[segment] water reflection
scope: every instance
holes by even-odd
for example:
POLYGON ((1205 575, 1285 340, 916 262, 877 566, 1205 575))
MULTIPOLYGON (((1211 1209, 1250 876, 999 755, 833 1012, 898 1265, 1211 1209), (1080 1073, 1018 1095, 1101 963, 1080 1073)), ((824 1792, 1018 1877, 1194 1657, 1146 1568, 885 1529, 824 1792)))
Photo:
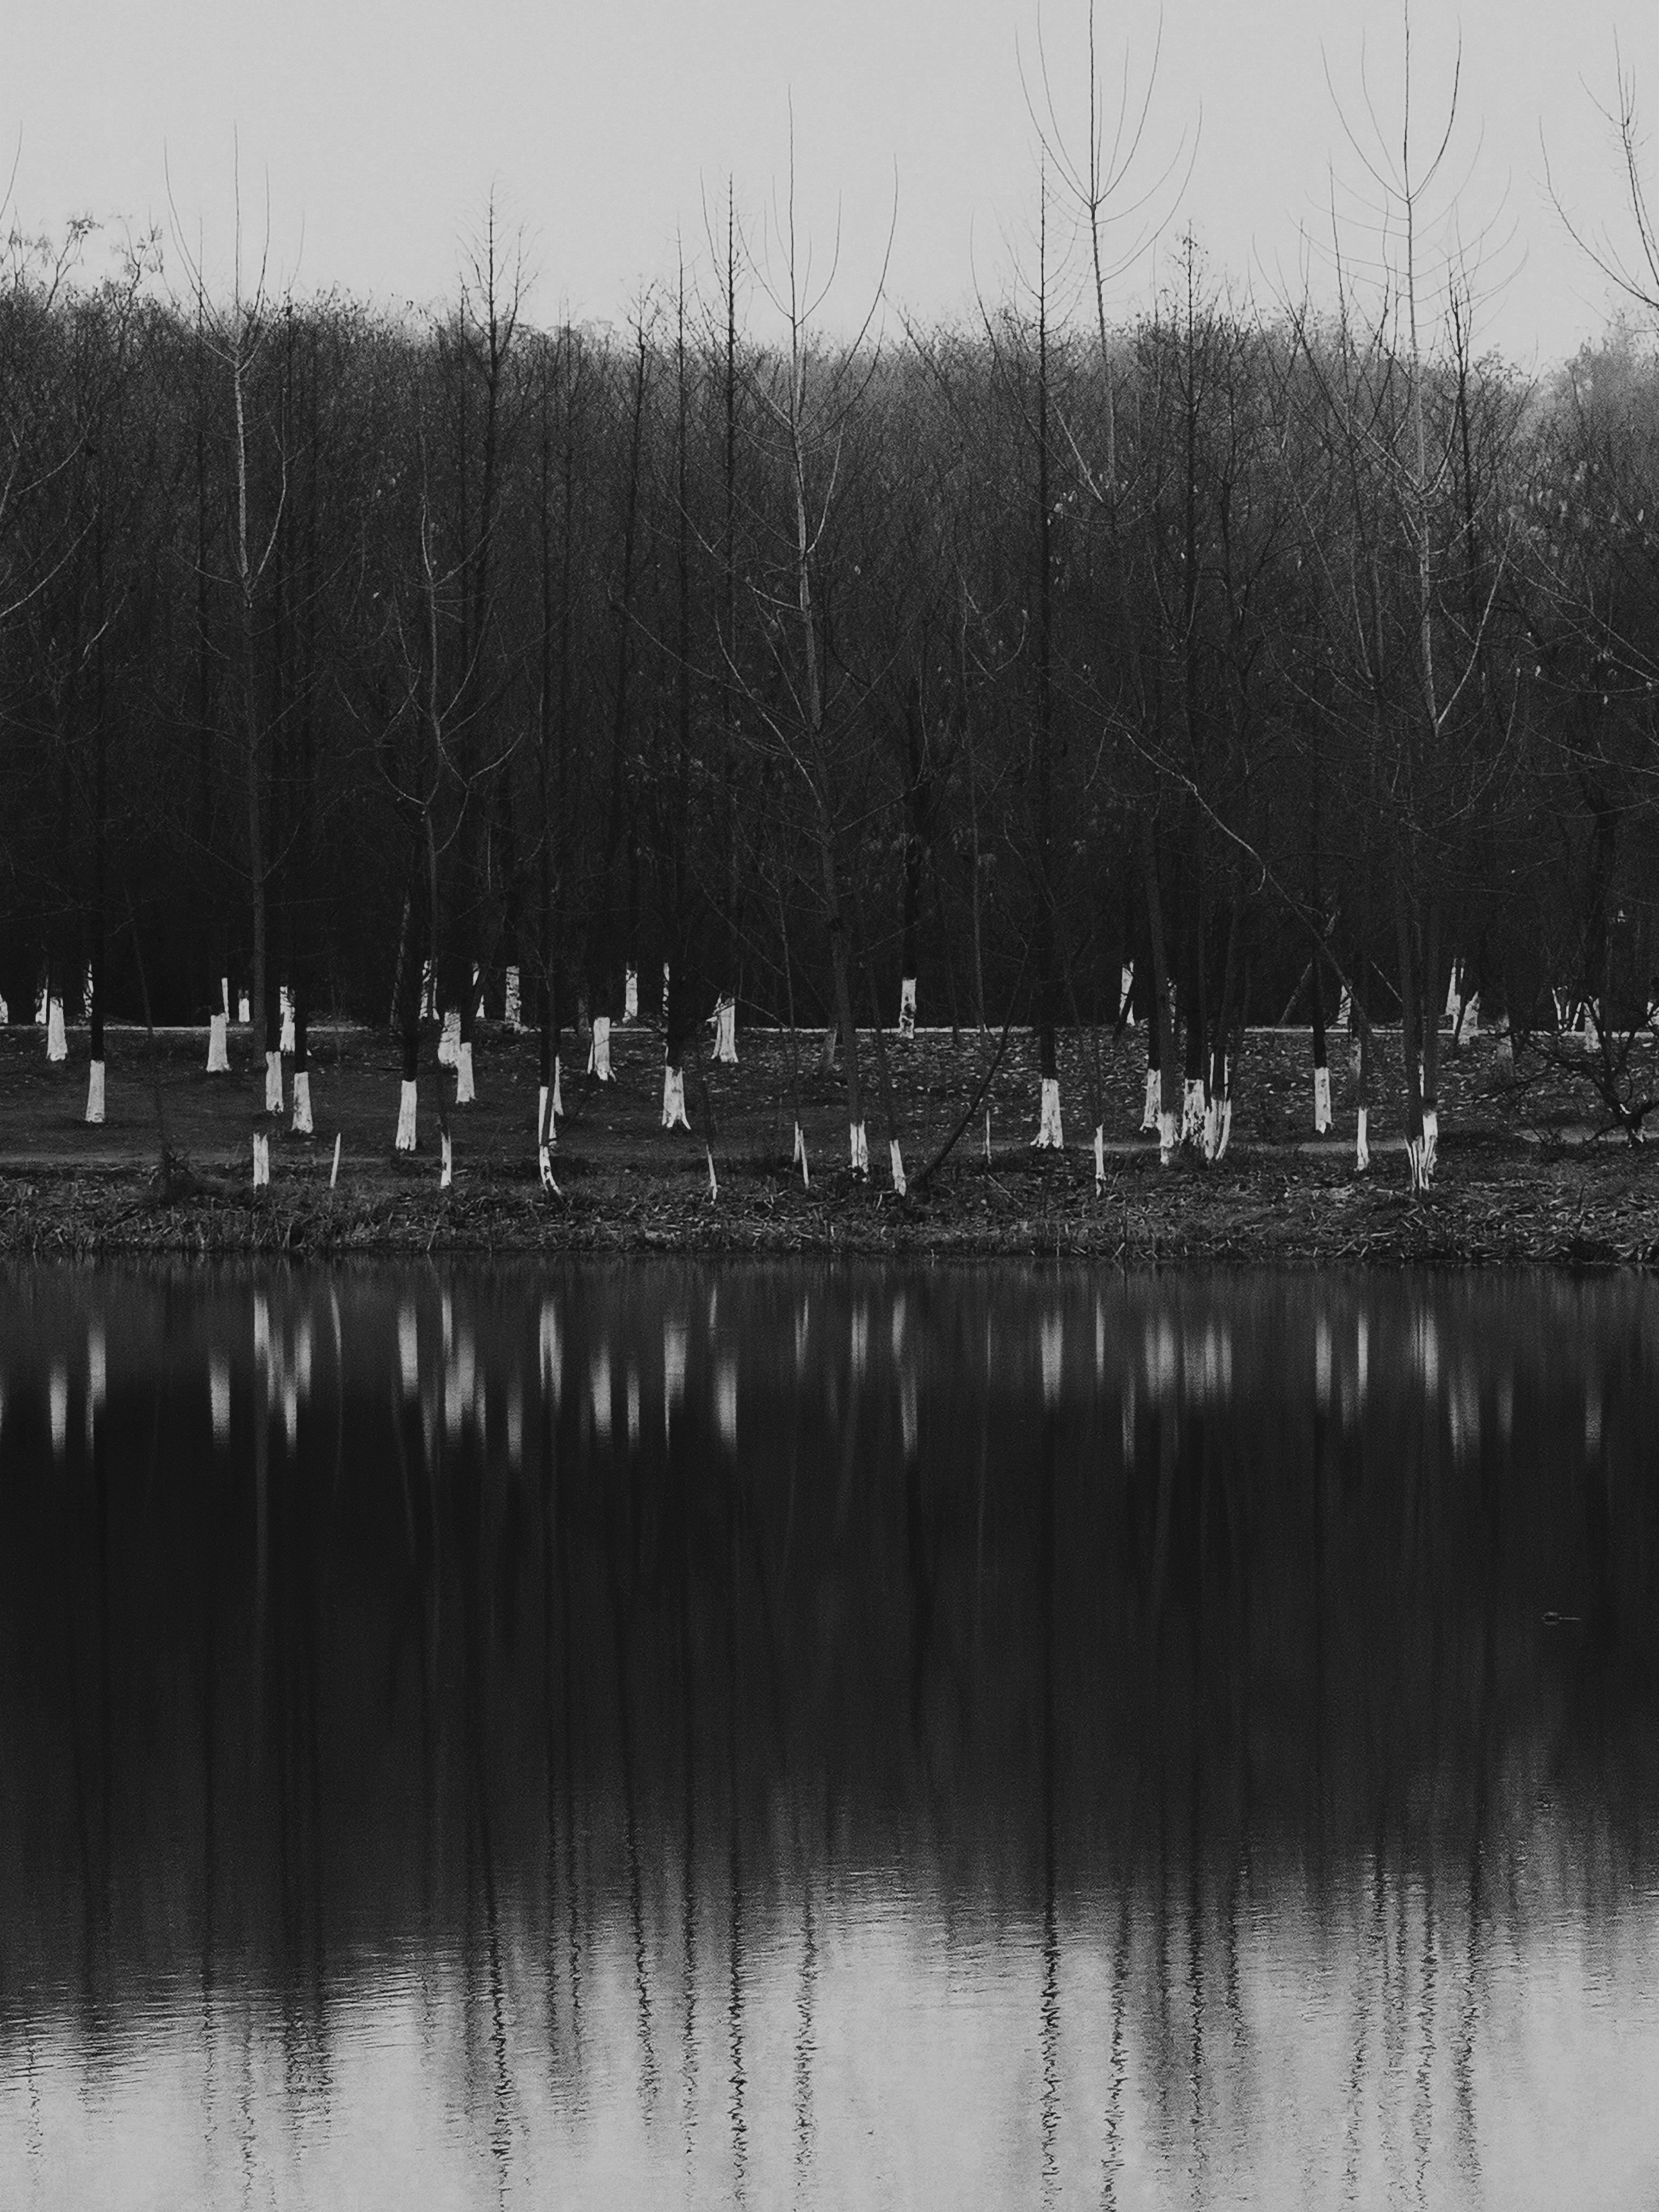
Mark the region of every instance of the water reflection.
POLYGON ((1646 2104, 1659 2044, 1652 1427, 1659 1391, 1659 1301, 1639 1280, 1136 1279, 1076 1272, 657 1269, 12 1274, 0 1294, 0 2202, 472 2203, 558 2190, 576 2203, 1455 2201, 1642 2198, 1659 2148, 1646 2104))

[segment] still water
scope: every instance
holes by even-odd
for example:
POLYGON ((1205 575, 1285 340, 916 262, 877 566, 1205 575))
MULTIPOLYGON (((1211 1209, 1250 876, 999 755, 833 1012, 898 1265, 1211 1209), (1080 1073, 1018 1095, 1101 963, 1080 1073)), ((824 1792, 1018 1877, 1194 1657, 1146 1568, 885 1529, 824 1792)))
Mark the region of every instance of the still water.
POLYGON ((679 1265, 501 1270, 20 1272, 0 1277, 0 2204, 22 2206, 1646 2204, 1659 2192, 1659 1292, 1638 1279, 1249 1276, 679 1265))

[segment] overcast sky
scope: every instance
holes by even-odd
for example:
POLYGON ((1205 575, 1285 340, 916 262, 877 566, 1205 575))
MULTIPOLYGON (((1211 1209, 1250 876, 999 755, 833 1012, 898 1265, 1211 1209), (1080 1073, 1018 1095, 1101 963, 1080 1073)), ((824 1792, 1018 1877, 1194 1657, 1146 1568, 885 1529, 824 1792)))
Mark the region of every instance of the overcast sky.
MULTIPOLYGON (((842 258, 829 315, 856 322, 878 274, 897 197, 888 298, 929 318, 970 311, 975 291, 998 297, 1030 253, 1036 201, 1036 139, 1021 79, 1040 95, 1039 21, 1060 125, 1079 149, 1086 128, 1085 0, 55 0, 8 10, 0 122, 16 157, 11 215, 33 230, 82 214, 202 236, 211 276, 229 271, 238 144, 246 232, 259 244, 268 192, 272 266, 302 293, 337 284, 389 303, 431 304, 453 289, 467 239, 492 195, 528 251, 534 315, 622 319, 643 283, 672 275, 678 235, 702 252, 705 198, 722 201, 728 173, 753 235, 787 183, 793 101, 798 225, 824 269, 839 221, 842 258)), ((1399 129, 1402 14, 1398 0, 1168 0, 1160 64, 1135 184, 1151 191, 1172 159, 1186 188, 1154 196, 1159 242, 1114 283, 1119 313, 1139 305, 1189 225, 1215 276, 1263 297, 1297 284, 1304 231, 1327 249, 1334 167, 1346 250, 1360 263, 1370 247, 1351 193, 1366 181, 1341 116, 1366 139, 1362 50, 1383 130, 1399 129)), ((1587 228, 1625 236, 1617 145, 1599 108, 1615 100, 1615 37, 1659 125, 1659 9, 1589 0, 1469 0, 1460 14, 1417 0, 1414 109, 1425 151, 1445 109, 1453 40, 1462 33, 1462 118, 1449 169, 1466 243, 1487 235, 1483 337, 1525 362, 1548 362, 1603 325, 1609 287, 1568 240, 1546 193, 1541 131, 1559 192, 1587 228)), ((1126 61, 1138 95, 1152 62, 1160 10, 1128 0, 1098 10, 1100 64, 1115 104, 1126 61)))

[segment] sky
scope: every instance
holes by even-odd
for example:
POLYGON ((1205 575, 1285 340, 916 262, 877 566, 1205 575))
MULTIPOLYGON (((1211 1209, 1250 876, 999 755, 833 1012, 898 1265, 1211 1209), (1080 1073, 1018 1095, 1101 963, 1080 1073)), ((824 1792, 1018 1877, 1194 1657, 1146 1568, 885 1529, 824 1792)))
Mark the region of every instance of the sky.
MULTIPOLYGON (((719 225, 729 177, 752 254, 751 317, 767 321, 763 283, 785 283, 792 131, 797 269, 834 280, 817 312, 827 328, 855 328, 880 290, 885 319, 969 318, 1034 274, 1043 63, 1055 114, 1048 132, 1080 154, 1089 112, 1085 0, 58 0, 13 4, 0 69, 0 138, 12 176, 9 222, 47 234, 89 214, 113 237, 159 228, 172 283, 187 291, 186 248, 227 290, 234 265, 239 180, 245 259, 303 295, 334 288, 422 311, 452 296, 493 199, 503 237, 522 246, 532 319, 623 322, 646 288, 708 264, 708 210, 719 225)), ((1180 239, 1190 230, 1212 281, 1269 307, 1309 282, 1328 291, 1334 242, 1358 277, 1376 260, 1376 227, 1361 200, 1377 149, 1364 88, 1390 154, 1397 154, 1404 79, 1401 0, 1123 0, 1096 16, 1097 60, 1109 111, 1148 100, 1139 150, 1120 199, 1125 262, 1109 285, 1111 312, 1129 316, 1174 278, 1180 239)), ((1584 233, 1632 246, 1620 149, 1603 111, 1617 102, 1617 53, 1659 127, 1659 9, 1592 0, 1469 0, 1460 12, 1418 0, 1411 19, 1413 142, 1424 159, 1443 128, 1460 36, 1462 82, 1452 146, 1425 216, 1426 276, 1454 210, 1466 261, 1479 266, 1477 341, 1542 368, 1605 326, 1611 288, 1567 232, 1546 177, 1584 233)), ((1062 292, 1082 279, 1058 193, 1051 234, 1062 292)))

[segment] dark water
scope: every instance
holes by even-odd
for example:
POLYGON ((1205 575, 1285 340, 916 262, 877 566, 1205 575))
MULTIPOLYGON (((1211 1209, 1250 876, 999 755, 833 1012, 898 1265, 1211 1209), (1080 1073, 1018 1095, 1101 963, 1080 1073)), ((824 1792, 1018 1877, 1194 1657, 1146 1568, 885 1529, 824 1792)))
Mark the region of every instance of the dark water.
POLYGON ((1139 1279, 1075 1271, 633 1268, 14 1274, 0 1279, 0 2194, 3 2205, 1628 2204, 1659 2195, 1659 1294, 1636 1279, 1139 1279))

